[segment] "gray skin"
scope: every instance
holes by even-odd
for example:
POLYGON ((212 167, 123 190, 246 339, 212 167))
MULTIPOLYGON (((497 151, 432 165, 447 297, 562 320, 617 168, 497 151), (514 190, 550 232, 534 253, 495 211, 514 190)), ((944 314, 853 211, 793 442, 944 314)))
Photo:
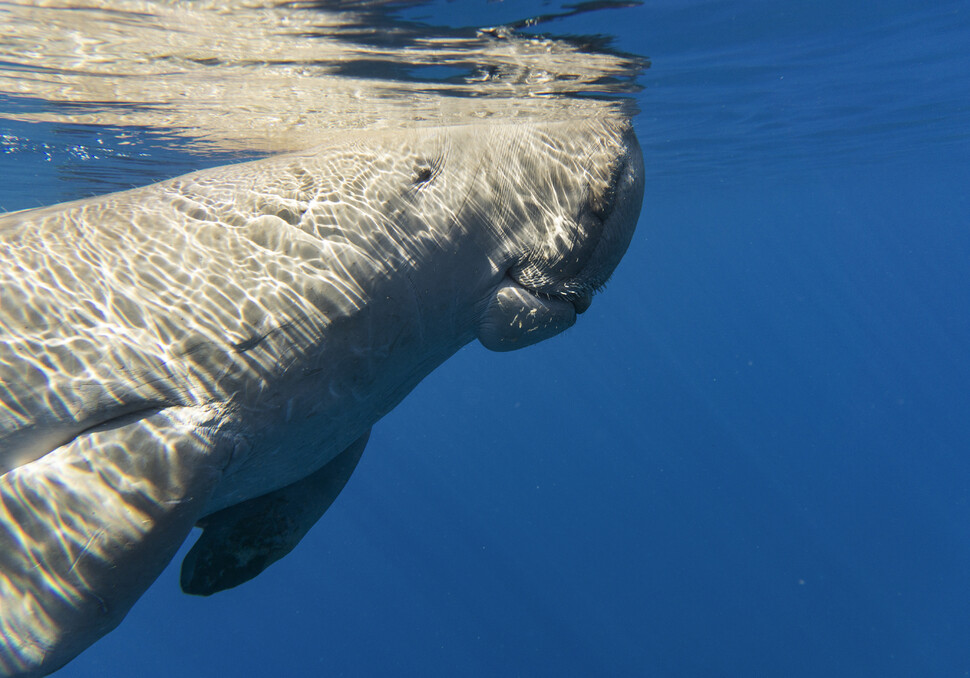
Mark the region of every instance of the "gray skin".
POLYGON ((312 151, 202 171, 145 188, 0 216, 0 676, 39 676, 55 671, 115 626, 166 565, 196 523, 205 529, 182 566, 182 589, 205 595, 242 583, 291 550, 340 492, 357 463, 371 427, 439 364, 472 339, 500 352, 532 344, 569 328, 611 274, 632 238, 643 194, 642 154, 627 121, 610 119, 563 123, 466 126, 337 134, 312 151))

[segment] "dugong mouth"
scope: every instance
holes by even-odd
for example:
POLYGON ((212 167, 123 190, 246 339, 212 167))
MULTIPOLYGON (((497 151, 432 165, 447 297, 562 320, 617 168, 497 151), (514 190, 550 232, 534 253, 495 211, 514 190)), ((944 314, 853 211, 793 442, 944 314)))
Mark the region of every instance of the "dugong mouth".
POLYGON ((573 290, 575 291, 557 293, 538 290, 523 284, 511 275, 507 275, 507 280, 523 290, 541 300, 549 302, 565 302, 571 304, 575 314, 580 315, 590 308, 593 297, 597 290, 593 289, 573 290))
POLYGON ((492 298, 479 323, 478 338, 487 349, 502 352, 525 347, 556 335, 574 324, 580 309, 585 310, 589 305, 589 299, 585 297, 575 302, 559 296, 553 296, 526 288, 507 275, 492 298))

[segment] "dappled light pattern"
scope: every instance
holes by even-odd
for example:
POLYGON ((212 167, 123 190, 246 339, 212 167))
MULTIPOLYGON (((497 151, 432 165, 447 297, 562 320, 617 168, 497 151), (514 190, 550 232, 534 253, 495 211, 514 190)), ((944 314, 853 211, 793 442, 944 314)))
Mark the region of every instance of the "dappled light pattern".
POLYGON ((0 618, 0 675, 18 675, 40 665, 53 671, 97 637, 114 628, 140 594, 161 571, 192 524, 209 487, 226 462, 226 453, 211 444, 221 424, 218 407, 197 407, 148 412, 84 434, 27 467, 18 468, 0 477, 0 599, 3 606, 0 618))

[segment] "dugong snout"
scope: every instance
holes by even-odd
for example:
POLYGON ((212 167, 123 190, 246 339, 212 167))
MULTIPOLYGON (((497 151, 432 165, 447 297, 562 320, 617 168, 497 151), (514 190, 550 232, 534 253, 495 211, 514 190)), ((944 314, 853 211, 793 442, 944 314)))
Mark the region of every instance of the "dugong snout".
POLYGON ((577 188, 581 193, 573 228, 562 228, 562 214, 549 220, 551 227, 545 237, 545 246, 532 249, 508 273, 492 294, 479 322, 478 338, 486 348, 496 351, 507 351, 529 346, 556 335, 572 326, 578 316, 590 307, 593 294, 606 283, 628 248, 637 224, 644 191, 644 168, 641 148, 631 126, 627 127, 590 157, 604 165, 588 172, 589 179, 577 188))

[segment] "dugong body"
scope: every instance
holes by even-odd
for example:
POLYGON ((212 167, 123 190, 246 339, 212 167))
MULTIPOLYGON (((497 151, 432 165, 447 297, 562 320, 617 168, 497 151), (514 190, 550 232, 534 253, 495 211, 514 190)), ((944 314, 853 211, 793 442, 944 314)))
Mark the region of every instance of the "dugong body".
POLYGON ((289 551, 331 503, 353 470, 371 427, 436 366, 476 337, 490 349, 507 350, 534 343, 571 326, 612 272, 633 236, 643 191, 642 156, 629 125, 620 120, 524 125, 477 125, 423 130, 344 133, 307 152, 202 171, 141 189, 0 216, 0 676, 33 676, 54 671, 119 623, 197 523, 205 530, 183 565, 182 586, 188 592, 208 594, 243 582, 289 551))

